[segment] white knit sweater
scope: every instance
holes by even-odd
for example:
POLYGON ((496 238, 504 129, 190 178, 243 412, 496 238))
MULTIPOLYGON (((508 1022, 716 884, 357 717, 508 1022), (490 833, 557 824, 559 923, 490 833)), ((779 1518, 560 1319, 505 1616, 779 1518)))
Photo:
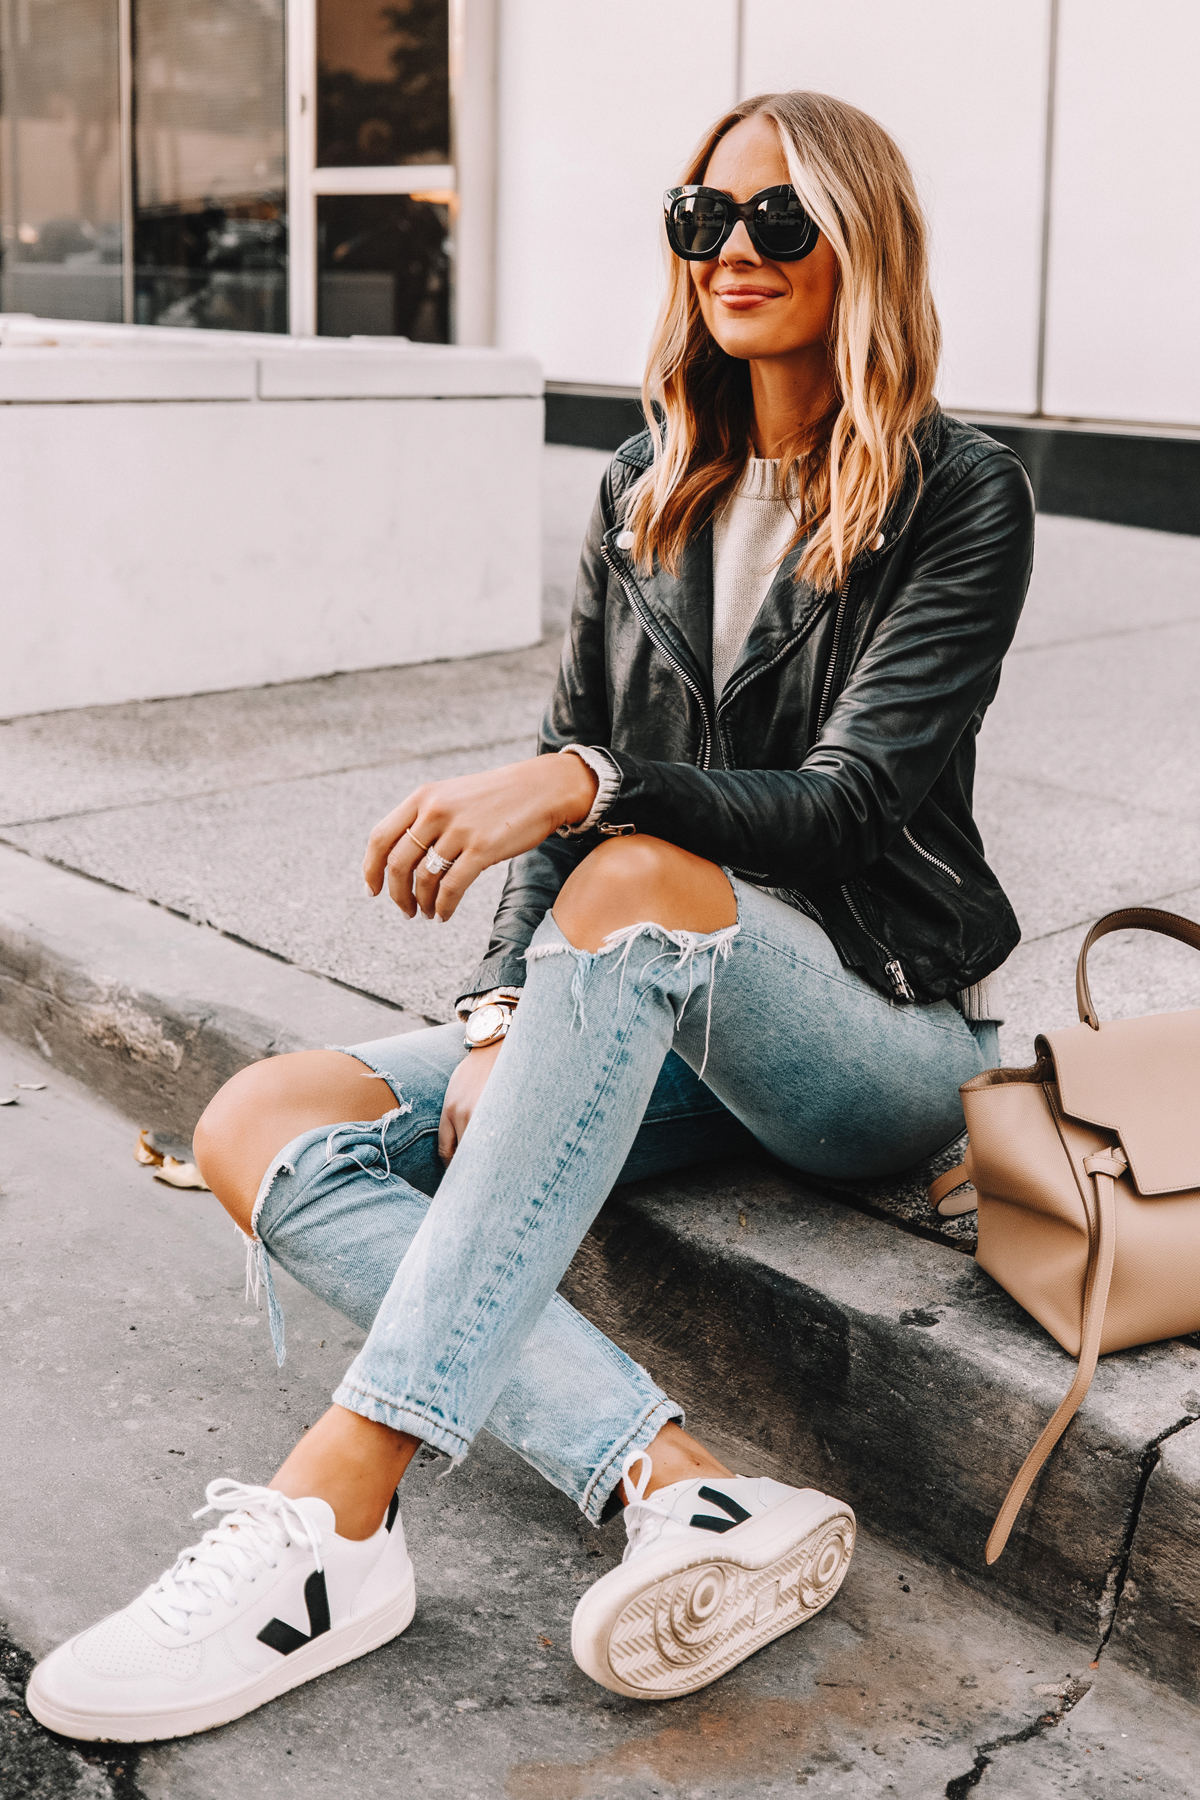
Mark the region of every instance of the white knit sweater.
POLYGON ((750 458, 735 490, 714 520, 713 579, 713 676, 715 693, 719 697, 798 525, 797 501, 785 499, 779 487, 779 461, 772 459, 750 458))

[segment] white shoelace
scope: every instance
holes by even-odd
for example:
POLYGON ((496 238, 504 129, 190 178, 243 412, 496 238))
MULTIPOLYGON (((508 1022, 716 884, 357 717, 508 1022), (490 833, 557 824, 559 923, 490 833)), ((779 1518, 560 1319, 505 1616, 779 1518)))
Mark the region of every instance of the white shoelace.
POLYGON ((672 1518, 671 1507, 646 1496, 646 1489, 653 1472, 652 1460, 646 1451, 635 1451, 626 1458, 622 1467, 622 1481, 628 1497, 624 1515, 628 1536, 628 1540, 622 1559, 623 1564, 639 1549, 659 1535, 665 1523, 672 1518), (633 1479, 632 1470, 640 1462, 643 1466, 637 1479, 633 1479))
POLYGON ((206 1532, 199 1543, 181 1552, 173 1566, 147 1595, 147 1603, 162 1621, 185 1636, 189 1634, 191 1614, 210 1615, 218 1598, 231 1606, 237 1603, 236 1582, 254 1580, 263 1568, 275 1569, 279 1561, 277 1551, 288 1547, 294 1538, 310 1547, 320 1571, 322 1532, 306 1518, 296 1501, 274 1489, 245 1484, 222 1477, 206 1485, 206 1506, 192 1514, 197 1520, 212 1511, 227 1513, 218 1526, 206 1532))

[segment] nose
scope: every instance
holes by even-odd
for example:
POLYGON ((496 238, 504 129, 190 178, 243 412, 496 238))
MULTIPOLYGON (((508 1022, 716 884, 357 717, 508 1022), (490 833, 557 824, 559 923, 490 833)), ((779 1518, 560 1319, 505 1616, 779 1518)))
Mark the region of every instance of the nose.
POLYGON ((732 233, 722 248, 719 259, 722 264, 735 265, 748 263, 757 266, 761 266, 763 259, 756 250, 747 230, 744 220, 739 218, 732 233))

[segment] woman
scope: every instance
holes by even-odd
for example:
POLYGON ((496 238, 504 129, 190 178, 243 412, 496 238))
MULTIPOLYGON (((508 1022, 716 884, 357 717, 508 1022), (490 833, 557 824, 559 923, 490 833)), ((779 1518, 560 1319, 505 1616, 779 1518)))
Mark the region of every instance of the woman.
POLYGON ((695 1690, 824 1605, 845 1575, 855 1529, 849 1507, 812 1489, 732 1474, 682 1426, 681 1408, 555 1294, 558 1283, 613 1183, 758 1143, 799 1170, 852 1179, 908 1167, 962 1130, 957 1086, 997 1059, 983 984, 1019 937, 970 815, 975 740, 1022 606, 1032 555, 1032 499, 1021 466, 1006 449, 940 413, 933 396, 940 333, 928 283, 924 226, 907 166, 883 129, 849 105, 797 92, 747 101, 713 126, 667 204, 669 283, 644 385, 647 415, 662 422, 620 448, 600 488, 557 685, 533 760, 418 788, 371 833, 364 875, 409 917, 448 918, 483 868, 513 859, 487 958, 465 986, 457 1023, 366 1046, 280 1057, 242 1071, 210 1104, 195 1139, 205 1177, 248 1237, 283 1356, 269 1257, 370 1331, 327 1411, 264 1488, 216 1481, 207 1499, 225 1518, 131 1606, 54 1653, 33 1675, 29 1703, 39 1719, 75 1736, 133 1739, 185 1734, 225 1721, 404 1630, 415 1604, 395 1489, 421 1441, 459 1459, 485 1423, 598 1521, 625 1504, 627 1559, 582 1597, 572 1635, 579 1665, 616 1692, 655 1699, 695 1690))

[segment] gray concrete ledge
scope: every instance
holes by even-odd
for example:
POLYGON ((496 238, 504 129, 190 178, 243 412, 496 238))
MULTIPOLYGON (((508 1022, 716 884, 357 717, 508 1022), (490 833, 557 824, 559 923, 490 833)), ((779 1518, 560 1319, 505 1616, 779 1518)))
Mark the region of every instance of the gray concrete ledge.
MULTIPOLYGON (((1134 1670, 1149 1670, 1184 1693, 1195 1694, 1200 1676, 1200 1427, 1192 1425, 1168 1437, 1147 1456, 1145 1493, 1136 1534, 1132 1539, 1128 1570, 1109 1654, 1134 1670)), ((1200 1412, 1200 1395, 1189 1395, 1189 1402, 1200 1412)))
MULTIPOLYGON (((992 1521, 1022 1460, 1069 1385, 1075 1364, 997 1285, 957 1249, 906 1234, 764 1168, 729 1163, 695 1175, 632 1185, 612 1197, 563 1285, 570 1298, 644 1363, 710 1436, 715 1424, 734 1463, 795 1472, 848 1498, 868 1524, 899 1542, 949 1560, 971 1585, 998 1593, 1024 1614, 1102 1646, 1114 1624, 1142 1506, 1147 1460, 1160 1438, 1200 1415, 1200 1349, 1172 1341, 1104 1360, 1084 1406, 1042 1474, 999 1563, 987 1571, 982 1552, 992 1521)), ((1195 1635, 1172 1588, 1154 1604, 1154 1633, 1139 1647, 1138 1668, 1163 1680, 1195 1666, 1195 1635)), ((1181 1567, 1168 1551, 1153 1550, 1165 1572, 1200 1609, 1200 1554, 1181 1567)), ((1164 1474, 1164 1543, 1173 1530, 1164 1474)))
MULTIPOLYGON (((1112 1631, 1119 1655, 1142 1672, 1192 1691, 1200 1656, 1195 1618, 1200 1616, 1200 1436, 1185 1429, 1200 1416, 1200 1349, 1175 1341, 1105 1360, 1087 1402, 1038 1483, 1002 1561, 986 1572, 982 1546, 1010 1479, 1071 1380, 1072 1361, 955 1245, 900 1230, 882 1211, 880 1187, 834 1199, 765 1164, 730 1163, 617 1191, 582 1248, 563 1287, 579 1306, 647 1365, 737 1466, 817 1481, 850 1500, 866 1524, 919 1553, 945 1559, 969 1582, 1043 1624, 1100 1647, 1112 1631)), ((214 1089, 248 1060, 315 1043, 360 1041, 420 1027, 421 1017, 347 990, 141 900, 0 848, 0 1033, 31 1048, 147 1126, 187 1135, 214 1089)), ((920 1179, 896 1182, 892 1204, 903 1211, 920 1179)))
POLYGON ((189 1137, 208 1099, 237 1069, 265 1056, 325 1043, 362 1042, 423 1026, 425 1018, 361 995, 198 926, 151 903, 0 847, 0 1034, 33 1049, 149 1127, 189 1137))

